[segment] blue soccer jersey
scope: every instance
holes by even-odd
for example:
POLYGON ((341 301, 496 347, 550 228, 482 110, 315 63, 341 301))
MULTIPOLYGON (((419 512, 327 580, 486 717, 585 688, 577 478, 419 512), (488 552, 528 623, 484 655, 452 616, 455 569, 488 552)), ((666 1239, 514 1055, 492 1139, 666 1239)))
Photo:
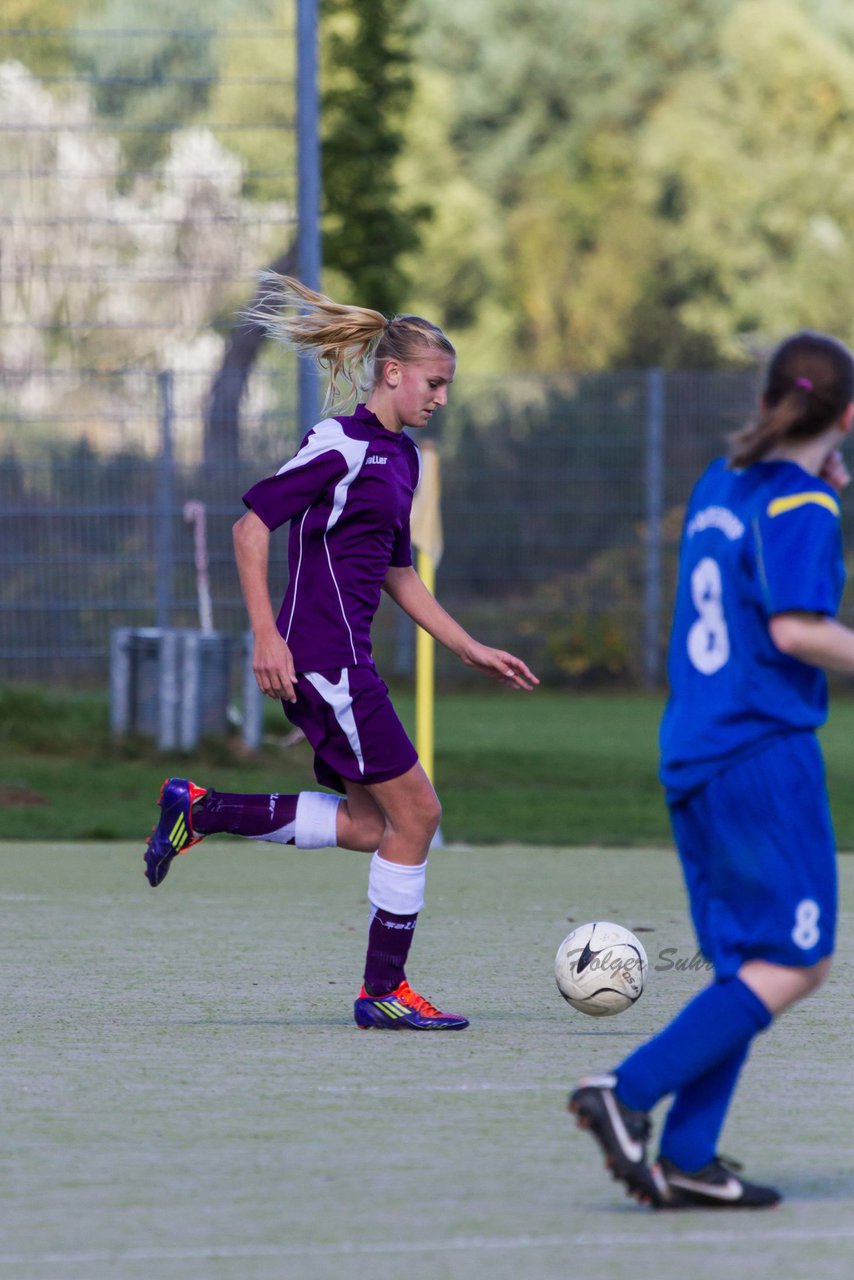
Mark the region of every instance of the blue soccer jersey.
POLYGON ((702 786, 722 769, 751 752, 772 735, 816 728, 827 718, 827 685, 822 670, 779 652, 771 640, 768 621, 778 613, 798 611, 834 616, 838 610, 844 582, 839 503, 831 486, 789 461, 762 461, 742 470, 730 470, 723 458, 712 464, 697 483, 688 504, 681 542, 679 576, 669 654, 670 696, 661 726, 661 778, 672 799, 702 786))

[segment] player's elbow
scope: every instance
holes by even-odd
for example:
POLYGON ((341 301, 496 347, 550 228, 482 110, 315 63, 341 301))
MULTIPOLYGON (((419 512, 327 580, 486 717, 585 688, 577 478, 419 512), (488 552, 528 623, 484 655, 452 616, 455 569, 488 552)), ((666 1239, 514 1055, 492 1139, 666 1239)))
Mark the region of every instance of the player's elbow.
POLYGON ((259 539, 266 540, 269 536, 269 532, 264 524, 253 511, 248 510, 234 523, 232 531, 233 543, 236 549, 250 545, 259 539))
POLYGON ((804 616, 790 613, 773 616, 769 621, 769 632, 773 643, 778 650, 788 656, 797 658, 802 656, 805 648, 808 644, 811 632, 810 624, 804 616))

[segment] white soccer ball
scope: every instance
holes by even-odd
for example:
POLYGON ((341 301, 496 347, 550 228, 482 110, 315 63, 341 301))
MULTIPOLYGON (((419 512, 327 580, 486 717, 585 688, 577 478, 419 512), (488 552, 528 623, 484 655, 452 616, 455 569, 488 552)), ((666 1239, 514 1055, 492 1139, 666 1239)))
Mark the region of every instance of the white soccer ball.
POLYGON ((573 1008, 595 1017, 615 1015, 630 1007, 642 995, 648 970, 648 960, 642 944, 632 932, 619 924, 598 921, 584 924, 574 929, 559 946, 555 960, 555 976, 558 988, 564 998, 573 1008))

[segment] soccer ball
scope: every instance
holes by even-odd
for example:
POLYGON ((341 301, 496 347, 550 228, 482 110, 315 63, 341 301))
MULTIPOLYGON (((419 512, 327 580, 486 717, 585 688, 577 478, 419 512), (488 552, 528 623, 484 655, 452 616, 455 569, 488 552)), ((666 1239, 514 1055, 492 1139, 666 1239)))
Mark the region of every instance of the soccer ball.
POLYGON ((559 946, 555 960, 555 976, 558 988, 564 998, 573 1008, 594 1017, 609 1016, 623 1011, 633 1004, 642 994, 648 969, 648 961, 643 946, 633 933, 619 924, 599 921, 584 924, 574 929, 559 946))

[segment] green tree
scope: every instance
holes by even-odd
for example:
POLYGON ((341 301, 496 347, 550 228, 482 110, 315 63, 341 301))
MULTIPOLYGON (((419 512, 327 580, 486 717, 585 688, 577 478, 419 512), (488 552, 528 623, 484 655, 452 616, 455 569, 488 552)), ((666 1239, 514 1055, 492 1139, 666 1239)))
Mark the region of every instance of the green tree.
POLYGON ((211 90, 203 120, 209 123, 221 143, 240 156, 244 164, 244 193, 253 200, 295 202, 296 176, 295 97, 295 0, 267 0, 249 13, 244 6, 234 15, 231 26, 218 41, 218 78, 211 90))
MULTIPOLYGON (((479 246, 476 236, 465 248, 475 257, 465 278, 482 280, 487 285, 476 301, 472 323, 491 334, 487 344, 468 339, 495 366, 606 368, 623 358, 623 333, 644 294, 654 228, 636 189, 637 141, 646 120, 679 68, 708 59, 720 20, 735 0, 678 0, 664 7, 656 0, 532 0, 523 7, 515 0, 471 0, 463 6, 436 6, 422 0, 421 61, 431 60, 422 81, 433 85, 426 112, 452 113, 443 142, 433 152, 441 160, 443 150, 455 157, 458 182, 450 188, 451 199, 465 186, 467 203, 476 194, 489 233, 479 246)), ((422 125, 413 121, 410 136, 421 141, 422 125)), ((443 222, 453 221, 443 197, 443 222)))
POLYGON ((743 358, 747 350, 766 347, 786 331, 802 326, 826 328, 851 341, 854 337, 850 290, 854 259, 854 51, 818 28, 806 7, 783 0, 742 0, 722 26, 716 63, 680 76, 645 126, 639 150, 638 182, 647 211, 657 222, 657 241, 646 295, 637 315, 648 333, 659 331, 664 313, 670 317, 675 360, 693 343, 703 341, 720 361, 743 358))
POLYGON ((34 74, 41 77, 54 77, 66 74, 73 69, 75 60, 73 47, 74 27, 76 20, 100 4, 100 0, 4 0, 0 30, 0 60, 11 59, 22 63, 34 74))
POLYGON ((441 310, 469 326, 462 345, 481 354, 482 367, 599 368, 644 364, 711 365, 733 361, 779 324, 806 321, 847 332, 848 146, 854 15, 840 0, 671 0, 528 0, 473 0, 452 7, 421 0, 419 118, 408 125, 407 167, 428 161, 441 176, 442 206, 425 237, 425 252, 406 264, 441 310), (468 218, 475 207, 484 235, 470 236, 468 218), (459 293, 474 298, 468 311, 455 307, 459 293))
MULTIPOLYGON (((402 121, 412 92, 409 20, 388 0, 325 0, 321 8, 320 45, 322 80, 323 252, 324 288, 390 314, 405 305, 409 283, 400 263, 401 254, 418 246, 418 224, 428 214, 423 201, 402 204, 395 166, 403 144, 402 121)), ((206 448, 211 455, 236 457, 240 406, 252 368, 262 355, 266 334, 259 326, 240 321, 229 330, 222 364, 213 382, 205 411, 206 448)), ((271 133, 255 137, 250 129, 238 143, 258 178, 250 190, 264 197, 282 197, 284 186, 276 181, 270 150, 271 133)), ((258 118, 273 122, 282 107, 261 91, 255 95, 258 118)), ((292 245, 285 245, 269 265, 276 271, 291 273, 296 265, 292 245)), ((260 47, 252 64, 259 83, 274 66, 274 54, 260 47)), ((229 68, 236 83, 250 56, 250 46, 237 46, 229 68)), ((273 0, 272 15, 284 27, 289 0, 273 0)), ((213 101, 236 111, 241 104, 233 94, 220 92, 213 101)), ((276 147, 294 161, 285 132, 272 134, 276 147)))
POLYGON ((410 45, 413 25, 408 7, 397 0, 322 0, 322 170, 324 213, 324 268, 336 275, 357 302, 391 314, 404 306, 411 286, 400 257, 419 245, 419 228, 431 211, 421 192, 411 199, 401 198, 396 165, 404 144, 403 124, 413 91, 410 45))
POLYGON ((217 25, 235 12, 242 0, 185 0, 177 17, 172 0, 150 0, 141 10, 134 0, 106 0, 76 25, 76 57, 83 70, 90 76, 97 110, 102 116, 115 119, 124 126, 120 133, 124 158, 130 173, 151 169, 168 151, 172 131, 201 119, 218 78, 218 61, 221 54, 217 39, 217 25))
POLYGON ((412 282, 408 307, 441 325, 453 337, 463 368, 474 369, 505 367, 512 356, 515 327, 509 299, 505 245, 506 231, 500 205, 483 185, 475 181, 465 155, 450 142, 456 120, 454 100, 442 71, 420 65, 417 71, 415 92, 406 127, 406 146, 397 165, 397 178, 405 198, 424 191, 439 193, 431 219, 421 226, 421 244, 401 258, 402 268, 412 282))

